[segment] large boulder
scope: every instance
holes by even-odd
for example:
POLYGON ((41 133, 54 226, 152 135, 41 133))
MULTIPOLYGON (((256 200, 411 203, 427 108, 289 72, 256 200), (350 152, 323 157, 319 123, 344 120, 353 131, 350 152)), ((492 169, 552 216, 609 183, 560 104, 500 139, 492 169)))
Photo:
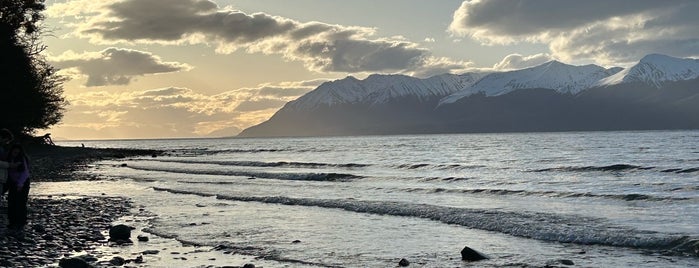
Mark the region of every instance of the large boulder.
POLYGON ((461 250, 462 260, 467 261, 478 261, 486 259, 490 259, 487 256, 477 251, 472 249, 467 246, 466 245, 462 251, 461 250))
POLYGON ((113 226, 112 226, 109 231, 109 235, 110 235, 109 241, 126 241, 130 240, 131 231, 131 227, 130 227, 126 225, 121 224, 113 226))

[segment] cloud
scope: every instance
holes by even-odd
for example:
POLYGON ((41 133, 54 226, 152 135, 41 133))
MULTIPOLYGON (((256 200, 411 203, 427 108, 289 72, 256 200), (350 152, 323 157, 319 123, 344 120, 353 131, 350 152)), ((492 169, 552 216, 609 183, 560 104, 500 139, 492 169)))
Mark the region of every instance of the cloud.
POLYGON ((459 9, 455 11, 449 31, 456 36, 469 37, 488 45, 514 44, 524 42, 548 44, 553 57, 565 60, 574 60, 589 59, 600 63, 633 62, 650 53, 662 53, 683 57, 696 56, 699 52, 699 16, 695 16, 699 9, 699 2, 688 0, 658 1, 654 0, 625 1, 619 0, 561 1, 553 0, 522 0, 518 1, 502 0, 476 0, 463 2, 459 9))
POLYGON ((509 70, 522 69, 539 65, 549 61, 554 60, 549 54, 542 53, 528 56, 523 56, 519 54, 511 54, 507 56, 500 62, 494 65, 492 69, 499 70, 509 70))
POLYGON ((279 108, 287 102, 282 100, 274 99, 258 99, 256 100, 249 100, 241 102, 235 109, 235 111, 243 112, 263 110, 273 108, 279 108))
POLYGON ((136 50, 112 47, 98 52, 89 52, 77 53, 69 51, 55 57, 49 57, 50 62, 56 67, 60 69, 69 69, 68 73, 75 75, 76 74, 87 76, 86 86, 90 87, 112 85, 124 85, 128 84, 136 77, 152 74, 175 72, 188 70, 192 68, 186 64, 175 62, 164 62, 158 57, 150 53, 136 50))
MULTIPOLYGON (((78 1, 75 6, 63 5, 55 7, 67 14, 79 14, 77 23, 73 25, 80 37, 88 38, 94 43, 99 44, 134 43, 174 45, 193 44, 205 44, 215 46, 217 53, 230 53, 242 49, 249 53, 277 54, 288 60, 302 62, 307 69, 318 72, 406 72, 435 67, 429 64, 435 62, 428 50, 420 47, 417 43, 410 42, 398 37, 384 38, 373 38, 376 32, 375 28, 336 25, 319 22, 302 22, 282 17, 261 13, 248 14, 228 8, 221 8, 209 0, 171 0, 165 5, 159 0, 126 0, 122 1, 107 1, 99 8, 78 1)), ((62 13, 49 8, 49 15, 63 17, 62 13)), ((455 66, 461 62, 453 62, 455 66)))
POLYGON ((70 103, 62 123, 51 130, 56 136, 69 136, 77 138, 99 138, 122 137, 127 133, 132 138, 134 133, 138 133, 138 138, 179 137, 210 137, 233 136, 243 129, 266 120, 287 102, 292 100, 309 91, 328 79, 318 79, 306 81, 288 82, 276 84, 265 84, 252 88, 241 88, 214 95, 205 95, 188 88, 172 87, 126 92, 117 92, 95 91, 68 96, 70 103))

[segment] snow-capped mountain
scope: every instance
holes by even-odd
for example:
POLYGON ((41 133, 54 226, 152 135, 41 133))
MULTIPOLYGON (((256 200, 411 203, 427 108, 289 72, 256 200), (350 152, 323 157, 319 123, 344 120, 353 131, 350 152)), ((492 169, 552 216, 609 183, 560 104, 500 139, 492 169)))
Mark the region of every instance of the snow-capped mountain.
POLYGON ((449 103, 453 103, 465 97, 475 94, 483 93, 487 96, 499 96, 520 89, 542 88, 549 89, 553 89, 561 93, 576 94, 583 90, 591 87, 599 82, 600 80, 620 71, 619 67, 607 69, 596 65, 575 66, 566 64, 556 61, 551 61, 541 65, 525 69, 499 73, 494 73, 486 76, 474 84, 441 100, 440 105, 449 103))
POLYGON ((644 83, 660 89, 662 82, 673 81, 677 81, 693 79, 699 77, 699 60, 695 59, 688 59, 676 58, 664 55, 656 54, 650 54, 641 59, 640 62, 598 82, 599 86, 608 86, 626 83, 639 82, 644 83))
POLYGON ((367 87, 359 80, 351 76, 340 80, 338 80, 324 83, 314 90, 291 102, 286 107, 293 109, 304 110, 311 110, 321 105, 331 105, 345 103, 353 103, 359 101, 372 92, 375 91, 375 87, 367 87))
POLYGON ((372 93, 368 98, 374 105, 378 104, 385 103, 393 99, 401 97, 412 96, 416 97, 421 100, 428 98, 438 97, 439 98, 449 95, 471 85, 487 74, 485 73, 469 73, 461 75, 447 74, 434 76, 426 79, 420 79, 412 81, 396 81, 387 85, 383 88, 372 93))
POLYGON ((395 98, 411 96, 418 99, 439 98, 449 95, 471 85, 487 73, 468 73, 463 75, 446 74, 434 76, 426 79, 422 79, 403 75, 384 75, 374 74, 363 80, 359 80, 351 76, 342 79, 324 83, 315 90, 290 103, 288 108, 299 110, 311 110, 321 106, 330 106, 338 104, 367 103, 376 105, 387 102, 395 98))
POLYGON ((625 70, 617 67, 608 69, 595 65, 573 66, 554 61, 530 68, 502 73, 471 73, 459 75, 445 74, 423 79, 402 75, 372 75, 363 80, 350 77, 326 83, 294 101, 288 103, 268 120, 241 132, 239 137, 406 134, 444 133, 560 131, 675 129, 699 129, 699 60, 677 58, 652 54, 641 59, 639 63, 625 70))

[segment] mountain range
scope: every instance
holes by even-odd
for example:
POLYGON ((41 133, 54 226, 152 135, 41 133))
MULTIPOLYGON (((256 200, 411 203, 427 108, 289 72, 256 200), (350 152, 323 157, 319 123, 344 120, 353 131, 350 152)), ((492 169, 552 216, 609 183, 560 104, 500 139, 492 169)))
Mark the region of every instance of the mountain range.
POLYGON ((265 122, 242 131, 238 137, 358 135, 497 132, 563 131, 683 129, 699 129, 699 60, 678 58, 657 54, 644 56, 637 64, 627 68, 606 68, 595 65, 575 66, 553 61, 529 68, 504 72, 479 72, 460 74, 443 74, 423 79, 402 75, 372 75, 363 80, 351 77, 324 83, 312 91, 288 103, 265 122))

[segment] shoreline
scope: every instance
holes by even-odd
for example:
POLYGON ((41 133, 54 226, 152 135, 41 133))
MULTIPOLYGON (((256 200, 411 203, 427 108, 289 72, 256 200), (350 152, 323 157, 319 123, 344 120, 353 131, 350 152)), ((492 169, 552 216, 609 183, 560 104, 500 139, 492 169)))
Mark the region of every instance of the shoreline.
POLYGON ((6 226, 6 201, 1 202, 4 207, 0 209, 0 267, 113 267, 117 266, 134 267, 203 267, 243 267, 245 266, 213 265, 225 262, 246 263, 255 256, 225 256, 233 258, 224 260, 215 258, 224 256, 220 251, 193 245, 185 245, 173 238, 160 237, 145 232, 151 219, 155 216, 133 204, 129 197, 121 195, 109 196, 104 193, 100 195, 60 194, 47 194, 35 189, 38 184, 87 181, 99 181, 104 179, 96 175, 76 172, 87 168, 90 164, 100 160, 119 159, 135 156, 158 156, 164 153, 157 150, 69 147, 38 145, 27 146, 27 152, 31 159, 31 185, 28 206, 28 223, 25 227, 23 236, 15 236, 8 234, 6 226), (117 224, 124 224, 132 228, 131 235, 132 243, 120 245, 108 240, 110 227, 117 224))

